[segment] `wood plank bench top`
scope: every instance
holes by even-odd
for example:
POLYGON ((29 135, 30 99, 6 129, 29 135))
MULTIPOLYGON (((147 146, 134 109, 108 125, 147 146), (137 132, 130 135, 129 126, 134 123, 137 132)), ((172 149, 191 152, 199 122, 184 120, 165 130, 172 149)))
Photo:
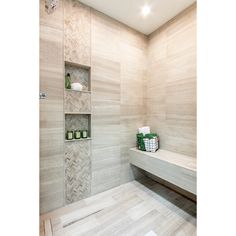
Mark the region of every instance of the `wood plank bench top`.
POLYGON ((187 191, 196 195, 196 158, 168 151, 161 149, 154 153, 149 152, 141 151, 136 148, 131 148, 129 153, 130 155, 130 163, 136 166, 173 184, 187 191))

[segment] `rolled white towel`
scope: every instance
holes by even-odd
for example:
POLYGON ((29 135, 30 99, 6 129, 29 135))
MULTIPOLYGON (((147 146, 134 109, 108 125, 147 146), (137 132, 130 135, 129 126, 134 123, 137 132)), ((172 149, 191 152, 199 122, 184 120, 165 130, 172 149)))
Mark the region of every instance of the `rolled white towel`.
POLYGON ((78 91, 82 91, 83 87, 82 84, 78 83, 72 83, 71 85, 71 89, 74 90, 78 91))

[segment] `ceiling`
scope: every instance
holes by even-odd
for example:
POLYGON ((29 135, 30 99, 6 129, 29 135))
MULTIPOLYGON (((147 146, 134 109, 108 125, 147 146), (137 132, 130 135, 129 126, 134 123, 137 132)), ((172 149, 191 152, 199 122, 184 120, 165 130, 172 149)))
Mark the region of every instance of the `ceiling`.
POLYGON ((78 0, 81 2, 97 10, 102 12, 107 15, 129 26, 144 34, 148 35, 182 11, 196 1, 194 0, 78 0), (150 6, 151 10, 150 14, 145 17, 141 14, 141 10, 144 5, 150 6))

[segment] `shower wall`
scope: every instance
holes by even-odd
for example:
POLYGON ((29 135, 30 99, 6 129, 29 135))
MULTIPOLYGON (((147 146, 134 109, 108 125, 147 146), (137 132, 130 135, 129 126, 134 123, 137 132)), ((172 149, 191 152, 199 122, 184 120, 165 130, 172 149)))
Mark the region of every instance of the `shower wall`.
POLYGON ((83 168, 83 163, 79 162, 79 167, 85 176, 91 174, 90 191, 91 195, 98 193, 117 186, 134 178, 128 162, 128 148, 135 146, 136 141, 135 134, 138 127, 143 125, 145 117, 144 96, 144 89, 146 77, 147 41, 147 37, 142 34, 137 32, 113 19, 75 0, 65 0, 64 3, 64 48, 65 60, 87 66, 91 66, 91 103, 92 107, 91 126, 91 136, 92 140, 91 151, 91 173, 86 173, 87 169, 83 168))
POLYGON ((133 173, 128 162, 128 149, 136 145, 136 140, 135 135, 138 127, 142 126, 145 121, 144 90, 146 75, 146 61, 147 37, 139 33, 103 14, 92 9, 91 12, 91 49, 92 95, 92 174, 91 193, 94 194, 122 184, 133 179, 133 173))
MULTIPOLYGON (((40 141, 40 209, 41 213, 50 211, 66 204, 65 195, 65 187, 77 181, 78 169, 86 179, 90 176, 90 189, 86 189, 84 197, 98 193, 117 186, 133 179, 135 175, 142 174, 137 170, 132 171, 128 162, 128 148, 135 146, 136 140, 135 136, 137 128, 145 124, 145 109, 144 92, 146 77, 147 47, 147 37, 109 17, 75 0, 69 0, 59 1, 59 7, 49 16, 44 9, 44 1, 41 0, 40 45, 41 49, 40 54, 40 81, 42 88, 48 95, 47 99, 41 101, 41 121, 40 128, 41 132, 40 141), (91 124, 91 170, 82 167, 87 165, 88 160, 75 161, 70 172, 69 184, 65 174, 64 135, 64 111, 63 102, 64 80, 64 61, 67 61, 91 67, 91 102, 92 107, 91 124)), ((80 196, 83 196, 84 189, 80 189, 80 196)), ((75 190, 72 194, 77 194, 75 190)))
POLYGON ((151 127, 152 131, 157 132, 160 136, 160 148, 196 157, 196 3, 188 8, 155 32, 149 36, 148 53, 148 68, 147 93, 146 105, 147 109, 147 122, 151 127))
MULTIPOLYGON (((83 171, 82 176, 86 176, 86 196, 95 194, 112 188, 129 181, 143 174, 136 169, 131 169, 128 160, 128 150, 136 144, 135 135, 138 127, 148 124, 153 130, 161 135, 161 148, 194 156, 196 152, 196 86, 195 55, 195 4, 148 37, 105 15, 75 0, 61 0, 57 9, 49 16, 44 10, 44 0, 41 0, 40 21, 40 90, 47 93, 47 99, 40 101, 40 208, 41 214, 65 205, 65 192, 66 180, 65 176, 64 113, 63 97, 64 87, 64 60, 91 67, 91 104, 92 108, 91 123, 91 154, 90 158, 91 168, 82 168, 89 162, 83 163, 83 158, 74 164, 70 172, 70 179, 71 183, 77 182, 76 173, 83 171)), ((83 198, 83 189, 80 194, 83 198)))
POLYGON ((47 98, 40 101, 40 212, 45 212, 60 207, 64 204, 64 172, 63 168, 64 162, 64 117, 63 102, 64 80, 63 37, 63 7, 61 1, 55 12, 49 15, 45 11, 45 1, 41 0, 40 3, 40 91, 47 93, 47 98))

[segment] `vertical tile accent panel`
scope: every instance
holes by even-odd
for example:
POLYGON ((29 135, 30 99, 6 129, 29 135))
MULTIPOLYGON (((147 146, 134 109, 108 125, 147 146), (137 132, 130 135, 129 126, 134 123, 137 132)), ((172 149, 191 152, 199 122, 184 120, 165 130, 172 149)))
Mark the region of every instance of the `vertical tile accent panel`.
MULTIPOLYGON (((80 92, 68 90, 64 90, 64 104, 65 112, 74 113, 91 113, 91 92, 85 92, 90 90, 90 68, 91 34, 90 27, 91 29, 90 8, 75 0, 65 0, 64 16, 64 57, 66 62, 65 65, 65 74, 70 72, 71 76, 72 82, 80 82, 83 86, 84 92, 80 92), (84 68, 80 66, 89 66, 84 68)), ((65 200, 66 204, 72 203, 87 197, 90 195, 91 181, 91 141, 87 140, 80 140, 82 141, 66 142, 65 147, 65 200)), ((71 115, 65 114, 65 130, 78 129, 88 129, 90 134, 90 115, 79 115, 75 114, 71 115)))
POLYGON ((65 144, 65 174, 66 202, 67 204, 72 203, 87 197, 90 195, 91 168, 90 153, 90 141, 86 140, 88 141, 73 142, 65 144))
POLYGON ((120 24, 114 20, 94 10, 91 11, 92 29, 91 27, 92 35, 91 50, 92 60, 91 70, 92 100, 92 152, 92 178, 91 193, 95 194, 119 185, 120 179, 120 71, 119 48, 119 44, 120 24))
POLYGON ((143 126, 145 121, 145 105, 144 101, 145 91, 146 67, 147 53, 146 54, 147 46, 147 37, 127 27, 123 26, 121 27, 120 48, 121 74, 121 174, 120 178, 121 184, 130 181, 134 178, 134 173, 130 166, 129 161, 129 155, 128 150, 136 145, 136 135, 138 127, 143 126))
POLYGON ((138 127, 144 125, 145 105, 143 97, 144 95, 144 82, 146 78, 146 59, 147 37, 137 32, 107 16, 92 9, 91 14, 92 26, 91 30, 92 34, 91 43, 91 55, 92 63, 91 67, 92 89, 92 181, 92 186, 91 193, 94 194, 108 189, 133 179, 133 173, 128 162, 128 154, 127 150, 135 145, 136 140, 135 135, 138 127))
POLYGON ((60 1, 59 5, 55 12, 49 15, 45 11, 45 1, 41 0, 40 3, 40 91, 45 92, 48 97, 44 100, 40 100, 40 213, 44 213, 63 206, 64 202, 64 167, 63 163, 64 157, 64 141, 63 137, 64 129, 63 104, 63 90, 64 86, 63 65, 63 10, 62 1, 60 1))
POLYGON ((196 156, 196 3, 190 7, 155 32, 149 37, 148 60, 148 72, 147 95, 147 121, 151 126, 152 130, 160 134, 160 144, 161 148, 175 152, 177 152, 191 156, 196 156))
POLYGON ((64 14, 64 33, 65 61, 86 65, 90 66, 90 53, 91 45, 90 47, 91 41, 91 31, 90 29, 91 25, 90 12, 90 8, 76 0, 65 0, 64 3, 65 7, 64 14))
POLYGON ((86 112, 91 113, 91 94, 82 92, 72 91, 65 90, 65 94, 64 97, 65 101, 64 102, 65 112, 86 112))

